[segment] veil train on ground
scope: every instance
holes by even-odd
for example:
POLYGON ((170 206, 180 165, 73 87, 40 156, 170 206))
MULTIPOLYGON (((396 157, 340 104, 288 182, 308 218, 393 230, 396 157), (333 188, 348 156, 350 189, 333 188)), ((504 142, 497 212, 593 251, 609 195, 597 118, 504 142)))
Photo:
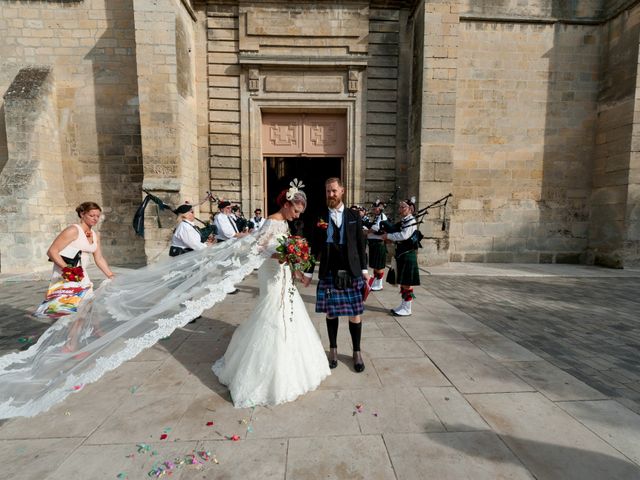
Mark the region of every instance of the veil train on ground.
POLYGON ((265 258, 261 255, 264 236, 259 230, 244 238, 215 245, 208 248, 165 260, 119 275, 112 281, 105 281, 79 308, 77 313, 59 319, 27 350, 0 357, 0 418, 35 415, 62 401, 79 386, 97 381, 102 375, 134 357, 222 300, 235 289, 235 285, 261 265, 265 258))

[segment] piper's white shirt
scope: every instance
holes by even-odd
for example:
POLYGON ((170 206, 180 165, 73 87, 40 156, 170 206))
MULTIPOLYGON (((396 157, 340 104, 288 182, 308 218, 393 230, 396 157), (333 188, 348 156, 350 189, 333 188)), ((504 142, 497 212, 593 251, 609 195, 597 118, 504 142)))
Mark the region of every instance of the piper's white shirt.
POLYGON ((224 241, 235 237, 236 233, 238 233, 237 227, 234 219, 231 215, 227 215, 221 212, 216 215, 214 220, 214 224, 217 228, 217 233, 216 237, 220 240, 224 241))
POLYGON ((380 224, 382 221, 386 221, 387 220, 387 216, 382 211, 380 214, 375 217, 374 222, 371 228, 371 231, 376 233, 368 235, 368 238, 374 240, 378 240, 382 238, 382 234, 379 234, 380 224))
POLYGON ((402 219, 402 224, 403 228, 399 232, 395 233, 389 233, 387 236, 388 239, 396 242, 406 240, 410 238, 417 228, 415 224, 415 219, 413 215, 409 214, 402 219), (412 226, 405 226, 410 225, 412 226))
POLYGON ((193 250, 200 250, 206 248, 206 244, 202 243, 200 234, 196 229, 195 224, 184 219, 175 229, 172 239, 171 246, 182 248, 189 248, 193 250))
POLYGON ((260 229, 263 225, 265 221, 265 218, 261 216, 259 221, 257 221, 255 215, 251 220, 254 224, 254 229, 256 230, 260 229))

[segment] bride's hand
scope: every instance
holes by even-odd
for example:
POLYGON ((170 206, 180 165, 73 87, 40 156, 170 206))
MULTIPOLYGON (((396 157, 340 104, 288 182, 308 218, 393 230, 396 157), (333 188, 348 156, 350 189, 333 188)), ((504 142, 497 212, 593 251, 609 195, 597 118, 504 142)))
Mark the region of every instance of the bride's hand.
POLYGON ((295 279, 299 280, 303 280, 304 276, 302 272, 295 270, 292 274, 295 279))

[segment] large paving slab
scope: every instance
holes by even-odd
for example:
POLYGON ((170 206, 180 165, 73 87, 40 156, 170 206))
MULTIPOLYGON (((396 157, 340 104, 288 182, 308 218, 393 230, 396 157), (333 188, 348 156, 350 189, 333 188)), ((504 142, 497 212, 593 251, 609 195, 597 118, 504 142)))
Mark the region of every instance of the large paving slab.
POLYGON ((107 444, 149 442, 159 439, 165 428, 173 428, 187 410, 194 396, 189 394, 178 394, 172 393, 143 395, 136 393, 123 402, 113 414, 94 432, 88 437, 85 444, 107 444))
POLYGON ((498 479, 530 480, 534 478, 493 432, 464 432, 459 433, 395 434, 385 434, 384 438, 398 480, 439 480, 452 479, 494 480, 498 479))
POLYGON ((73 453, 83 440, 76 438, 52 438, 50 439, 8 440, 0 440, 0 462, 2 462, 2 478, 11 479, 19 479, 38 480, 44 478, 62 462, 73 453))
POLYGON ((350 436, 293 438, 289 440, 289 446, 287 458, 287 478, 311 480, 392 480, 396 479, 385 445, 380 435, 358 435, 350 436))
POLYGON ((485 430, 489 430, 489 426, 460 393, 453 387, 424 387, 420 389, 424 396, 447 431, 456 432, 485 430))
POLYGON ((604 401, 590 401, 560 402, 556 404, 619 451, 636 463, 640 465, 640 416, 612 400, 604 401))
POLYGON ((418 343, 433 362, 459 391, 464 393, 533 391, 533 388, 477 347, 470 342, 466 341, 422 341, 418 343))
POLYGON ((513 362, 503 362, 503 365, 534 387, 552 401, 583 400, 596 400, 608 398, 605 395, 590 387, 583 382, 570 375, 559 368, 546 361, 541 360, 539 361, 513 362))
POLYGON ((634 463, 593 432, 539 393, 469 394, 465 397, 536 478, 540 480, 596 480, 609 479, 630 480, 640 478, 640 466, 634 463))

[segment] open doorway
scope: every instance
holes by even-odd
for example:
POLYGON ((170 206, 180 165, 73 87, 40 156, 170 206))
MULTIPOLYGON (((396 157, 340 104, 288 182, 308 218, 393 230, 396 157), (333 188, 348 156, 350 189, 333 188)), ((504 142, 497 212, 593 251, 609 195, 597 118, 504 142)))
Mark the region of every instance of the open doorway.
POLYGON ((292 233, 302 235, 308 238, 312 235, 313 226, 321 215, 326 212, 325 188, 324 181, 330 177, 342 177, 342 157, 264 157, 267 195, 266 200, 267 215, 276 212, 279 208, 275 201, 278 195, 284 188, 288 188, 290 182, 295 178, 302 181, 305 185, 304 190, 308 200, 307 209, 301 217, 301 220, 294 225, 290 225, 292 233))

